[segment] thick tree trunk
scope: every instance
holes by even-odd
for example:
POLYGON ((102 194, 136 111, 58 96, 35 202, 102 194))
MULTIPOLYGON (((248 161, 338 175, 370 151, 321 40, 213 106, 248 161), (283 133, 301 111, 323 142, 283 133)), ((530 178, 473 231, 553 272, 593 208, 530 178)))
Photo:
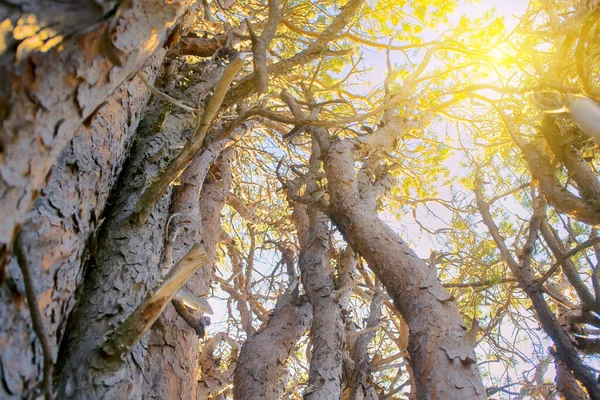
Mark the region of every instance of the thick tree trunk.
POLYGON ((269 318, 268 324, 243 344, 234 377, 234 389, 233 396, 235 400, 280 400, 285 385, 283 379, 286 374, 285 361, 296 344, 309 327, 312 319, 312 306, 305 300, 300 305, 288 304, 269 318))
MULTIPOLYGON (((82 122, 92 115, 108 96, 125 80, 142 67, 150 56, 163 44, 170 30, 178 21, 191 2, 187 0, 165 2, 157 0, 133 1, 131 7, 122 9, 117 20, 100 24, 90 31, 76 36, 47 52, 33 55, 28 60, 18 60, 18 66, 13 68, 10 60, 0 59, 0 73, 5 81, 0 89, 0 99, 3 104, 0 153, 0 201, 7 212, 0 213, 0 267, 4 266, 18 227, 24 222, 39 191, 47 180, 49 171, 82 122)), ((93 7, 92 1, 84 3, 89 7, 93 7)), ((92 12, 91 21, 98 16, 92 12)), ((84 7, 80 13, 87 15, 84 7)))
POLYGON ((351 144, 347 142, 336 142, 330 146, 325 156, 325 168, 331 200, 330 211, 332 218, 352 247, 364 257, 384 285, 410 327, 410 340, 409 351, 416 378, 416 390, 419 399, 483 399, 485 394, 477 368, 474 347, 475 343, 467 337, 460 312, 448 293, 442 286, 435 275, 411 249, 360 200, 351 151, 351 144))
POLYGON ((180 113, 164 114, 164 104, 156 101, 139 128, 135 144, 111 200, 112 206, 98 235, 98 243, 76 307, 70 318, 59 361, 60 367, 60 380, 58 384, 58 395, 60 399, 75 398, 86 399, 109 398, 138 399, 142 396, 142 369, 147 346, 145 337, 124 360, 110 360, 103 357, 97 347, 106 333, 121 323, 137 306, 162 275, 160 270, 164 241, 164 231, 170 203, 170 191, 163 196, 153 209, 151 217, 145 225, 131 224, 130 215, 141 194, 157 174, 177 152, 177 148, 185 139, 185 133, 193 128, 187 115, 180 113))
MULTIPOLYGON (((82 126, 61 155, 48 183, 42 191, 20 232, 21 244, 24 255, 35 270, 35 279, 39 296, 39 307, 45 317, 46 330, 54 348, 58 348, 66 322, 66 318, 73 308, 75 291, 83 277, 83 264, 89 254, 89 247, 100 221, 110 190, 115 183, 127 153, 128 144, 136 129, 150 94, 149 90, 138 77, 134 77, 110 96, 89 124, 82 126)), ((14 257, 9 263, 9 277, 0 289, 0 319, 4 322, 0 330, 0 351, 1 363, 0 374, 5 385, 0 386, 0 398, 6 399, 26 397, 28 392, 41 378, 42 359, 34 332, 31 327, 29 312, 23 301, 24 288, 17 261, 14 257)), ((161 49, 151 59, 151 65, 142 72, 153 82, 166 51, 161 49)))
POLYGON ((557 390, 562 399, 569 400, 586 400, 588 397, 583 390, 564 363, 557 358, 555 358, 555 364, 556 372, 555 381, 557 390))

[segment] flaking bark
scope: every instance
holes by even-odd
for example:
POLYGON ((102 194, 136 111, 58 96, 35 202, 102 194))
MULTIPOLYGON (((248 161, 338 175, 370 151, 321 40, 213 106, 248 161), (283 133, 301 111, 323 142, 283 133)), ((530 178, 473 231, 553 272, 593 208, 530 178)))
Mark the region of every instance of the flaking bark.
MULTIPOLYGON (((352 357, 354 362, 354 369, 350 391, 350 400, 377 400, 378 397, 371 381, 371 364, 369 359, 368 348, 369 344, 376 335, 376 329, 362 334, 358 337, 354 345, 352 357)), ((375 292, 371 303, 369 316, 367 320, 366 329, 372 329, 378 326, 381 313, 381 307, 383 298, 383 294, 379 286, 375 292)))
POLYGON ((309 327, 312 319, 312 306, 305 300, 299 305, 289 304, 270 317, 268 323, 244 343, 239 356, 238 363, 234 376, 234 382, 233 399, 238 400, 275 400, 280 399, 284 388, 283 378, 285 374, 285 361, 300 338, 309 327))
POLYGON ((160 266, 164 242, 164 232, 170 201, 170 189, 156 204, 147 223, 140 226, 132 225, 129 220, 132 211, 143 191, 174 154, 193 128, 185 115, 172 113, 165 116, 161 131, 156 129, 156 122, 163 117, 163 105, 156 102, 139 128, 137 140, 118 183, 119 190, 114 193, 111 201, 112 207, 99 234, 93 264, 82 288, 80 300, 70 318, 59 362, 61 372, 58 393, 60 398, 83 398, 87 399, 106 398, 136 399, 141 397, 142 368, 146 351, 146 338, 133 348, 132 354, 117 362, 101 357, 96 349, 102 337, 117 326, 137 307, 161 276, 160 266))
POLYGON ((0 267, 4 267, 16 229, 24 222, 52 167, 83 121, 93 114, 111 93, 134 72, 140 69, 148 59, 164 42, 171 27, 175 25, 190 4, 191 0, 172 1, 166 4, 157 0, 140 0, 132 3, 131 7, 122 10, 114 23, 101 24, 90 31, 74 37, 43 54, 35 54, 17 70, 9 70, 4 63, 0 72, 8 84, 4 84, 1 97, 7 109, 2 117, 0 156, 0 201, 8 212, 0 213, 0 267), (118 58, 122 66, 116 66, 103 45, 107 42, 121 54, 118 58), (115 30, 108 39, 106 30, 109 26, 115 30))
MULTIPOLYGON (((36 281, 40 295, 38 305, 45 317, 47 333, 57 350, 66 324, 66 318, 73 308, 76 287, 83 281, 83 263, 94 250, 95 232, 101 222, 101 216, 111 188, 115 183, 126 156, 130 141, 136 129, 150 94, 139 78, 134 78, 122 86, 109 97, 90 122, 80 127, 72 140, 62 153, 46 186, 42 191, 21 230, 20 239, 24 256, 36 271, 36 281)), ((24 288, 15 257, 8 264, 8 280, 0 286, 0 317, 5 322, 0 328, 0 375, 5 385, 0 385, 0 399, 25 398, 40 379, 41 359, 37 345, 31 346, 31 342, 36 340, 30 325, 29 315, 23 303, 24 288)), ((151 58, 150 65, 141 72, 148 75, 153 81, 166 51, 161 49, 151 58)))
MULTIPOLYGON (((333 282, 327 271, 328 260, 327 255, 329 248, 329 221, 326 215, 312 207, 301 204, 294 204, 294 211, 300 243, 299 267, 301 272, 301 279, 308 298, 313 308, 313 318, 311 328, 311 352, 308 384, 304 396, 308 399, 336 399, 341 397, 342 387, 342 370, 344 335, 344 327, 340 306, 333 291, 333 282)), ((307 180, 306 193, 315 193, 317 189, 316 175, 321 165, 319 144, 314 139, 307 180)), ((298 113, 299 118, 304 117, 298 113)))
POLYGON ((331 145, 325 156, 324 162, 331 201, 330 210, 332 218, 351 246, 365 258, 394 301, 410 328, 409 352, 416 379, 416 391, 419 399, 484 399, 485 394, 477 368, 473 342, 466 337, 466 331, 458 308, 432 271, 427 266, 400 238, 371 211, 360 200, 349 142, 336 142, 331 145))
MULTIPOLYGON (((218 157, 228 139, 212 144, 204 153, 198 155, 182 175, 181 185, 176 187, 171 208, 171 213, 177 213, 181 231, 174 244, 174 259, 178 258, 195 243, 205 243, 210 266, 193 276, 186 286, 196 296, 207 296, 212 281, 214 262, 216 254, 217 230, 204 227, 201 223, 220 225, 220 211, 223 206, 231 184, 231 171, 229 165, 231 161, 231 151, 227 151, 212 169, 212 174, 208 176, 212 162, 218 157)), ((150 347, 145 362, 147 384, 144 388, 144 399, 158 399, 171 398, 194 399, 198 398, 198 375, 199 371, 198 334, 177 313, 173 307, 168 307, 158 324, 152 330, 149 340, 150 347)), ((201 318, 200 314, 193 312, 194 318, 201 318)))

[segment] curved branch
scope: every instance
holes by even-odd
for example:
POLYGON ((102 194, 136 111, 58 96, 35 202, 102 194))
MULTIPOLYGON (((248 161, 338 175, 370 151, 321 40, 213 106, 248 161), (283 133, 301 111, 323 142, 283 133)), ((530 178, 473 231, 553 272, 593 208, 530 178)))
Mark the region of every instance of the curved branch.
POLYGON ((252 45, 254 65, 254 78, 255 88, 257 93, 264 93, 268 91, 268 74, 266 53, 270 43, 273 38, 280 20, 280 16, 278 0, 268 0, 269 8, 268 20, 264 29, 260 36, 256 36, 253 31, 249 21, 246 20, 252 41, 252 45))

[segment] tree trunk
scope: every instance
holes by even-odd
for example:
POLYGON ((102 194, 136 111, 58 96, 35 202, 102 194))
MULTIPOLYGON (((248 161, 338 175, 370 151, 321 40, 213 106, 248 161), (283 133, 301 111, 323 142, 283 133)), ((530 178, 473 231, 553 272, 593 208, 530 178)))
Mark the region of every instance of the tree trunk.
POLYGON ((135 144, 114 192, 111 202, 112 206, 98 236, 98 243, 76 307, 71 316, 59 358, 60 378, 58 385, 58 398, 79 398, 83 399, 110 398, 139 399, 142 394, 142 368, 147 347, 147 338, 133 348, 133 352, 122 360, 106 360, 97 348, 106 333, 120 324, 137 306, 162 275, 160 270, 164 241, 164 233, 170 202, 170 190, 157 202, 146 225, 131 224, 130 215, 140 196, 152 180, 176 153, 178 147, 185 139, 184 133, 191 131, 190 121, 185 114, 172 113, 165 116, 163 103, 155 102, 138 130, 135 144))
MULTIPOLYGON (((148 59, 165 41, 171 28, 176 25, 192 0, 171 1, 167 3, 157 0, 140 0, 121 10, 116 21, 106 21, 90 31, 73 37, 45 53, 35 54, 21 61, 17 50, 17 66, 11 66, 15 58, 10 55, 0 59, 0 73, 5 81, 0 89, 0 101, 3 105, 0 151, 0 201, 7 212, 0 213, 0 267, 4 268, 17 229, 25 220, 40 190, 48 179, 48 174, 59 156, 83 122, 90 117, 113 91, 145 64, 148 59)), ((83 3, 88 7, 93 7, 92 1, 83 3)), ((87 15, 87 9, 83 7, 80 14, 87 15)), ((98 16, 92 13, 91 21, 98 16)))
MULTIPOLYGON (((180 231, 173 244, 173 259, 177 260, 184 256, 195 243, 203 242, 213 266, 216 255, 216 246, 219 235, 220 213, 231 185, 231 173, 230 166, 232 151, 226 151, 207 176, 211 164, 221 152, 227 140, 223 140, 214 144, 197 156, 181 177, 181 183, 174 191, 171 215, 177 215, 178 222, 172 222, 172 228, 180 231)), ((183 321, 178 315, 174 307, 170 306, 163 312, 160 322, 153 327, 149 336, 149 348, 145 363, 147 383, 144 388, 144 399, 198 399, 198 379, 199 367, 198 336, 195 330, 183 321)), ((207 295, 213 279, 212 273, 208 274, 203 269, 189 280, 186 287, 197 296, 207 295)), ((197 320, 202 316, 193 315, 197 320)))
POLYGON ((410 346, 411 364, 415 372, 417 397, 421 399, 483 399, 485 394, 477 368, 474 350, 475 343, 467 337, 459 310, 449 294, 442 286, 435 275, 411 249, 360 200, 349 142, 337 142, 330 145, 324 160, 331 202, 330 209, 331 217, 352 247, 364 257, 385 287, 410 327, 410 346))
MULTIPOLYGON (((110 96, 88 125, 82 126, 61 155, 48 183, 41 193, 22 228, 20 235, 22 248, 25 256, 36 271, 35 278, 39 295, 39 307, 45 317, 46 330, 56 350, 64 331, 67 317, 74 305, 75 290, 83 279, 83 263, 89 255, 89 245, 94 239, 94 232, 101 222, 101 216, 111 189, 115 183, 127 153, 128 145, 137 127, 150 94, 149 90, 138 77, 134 77, 110 96)), ((37 344, 30 345, 37 340, 31 326, 28 308, 23 304, 24 288, 16 257, 9 261, 9 277, 0 289, 0 318, 5 322, 0 329, 0 354, 2 366, 0 373, 6 385, 0 386, 0 398, 21 398, 27 396, 29 390, 41 380, 42 358, 37 344)), ((166 52, 161 49, 151 59, 151 65, 142 71, 153 81, 166 52)))
POLYGON ((297 226, 298 231, 302 230, 307 224, 308 232, 299 233, 299 237, 305 237, 306 241, 301 241, 299 265, 303 285, 307 296, 313 308, 313 318, 311 328, 311 351, 308 386, 304 395, 307 399, 336 399, 341 397, 342 353, 344 338, 344 325, 342 321, 341 310, 333 292, 333 282, 326 270, 327 260, 329 229, 328 219, 323 213, 297 203, 293 214, 300 215, 302 220, 307 220, 308 224, 302 223, 297 226))
POLYGON ((269 318, 268 324, 243 344, 234 377, 234 389, 233 396, 235 400, 275 400, 280 399, 284 388, 283 378, 286 374, 285 361, 300 338, 309 327, 312 319, 312 306, 304 300, 300 305, 288 304, 269 318))
MULTIPOLYGON (((326 215, 312 207, 300 204, 294 204, 294 212, 300 244, 299 266, 303 285, 307 296, 313 308, 313 318, 311 328, 311 351, 308 386, 303 397, 310 399, 337 399, 341 397, 342 370, 344 335, 344 328, 340 306, 333 292, 333 282, 326 269, 328 264, 327 255, 329 247, 329 222, 326 215)), ((321 163, 319 156, 320 150, 317 142, 313 141, 306 189, 307 193, 314 193, 317 189, 315 177, 319 170, 321 163)))

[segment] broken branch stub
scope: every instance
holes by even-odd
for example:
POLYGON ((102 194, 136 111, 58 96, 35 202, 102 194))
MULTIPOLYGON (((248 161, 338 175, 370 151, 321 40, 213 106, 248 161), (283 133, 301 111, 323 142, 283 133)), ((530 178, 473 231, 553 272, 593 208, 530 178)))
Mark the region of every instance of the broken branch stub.
POLYGON ((196 244, 190 250, 169 272, 157 289, 150 292, 147 297, 121 325, 107 334, 99 346, 100 351, 106 358, 115 359, 121 358, 131 350, 153 324, 174 296, 197 270, 211 265, 209 258, 202 244, 196 244))

